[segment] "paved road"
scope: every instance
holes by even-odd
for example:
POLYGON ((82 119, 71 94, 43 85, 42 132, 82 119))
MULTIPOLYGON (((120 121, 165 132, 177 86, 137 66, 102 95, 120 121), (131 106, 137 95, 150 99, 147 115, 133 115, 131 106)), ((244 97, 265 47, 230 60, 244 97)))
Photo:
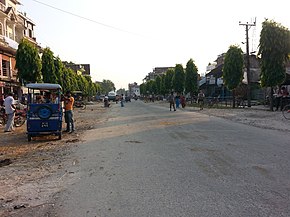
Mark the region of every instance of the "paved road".
POLYGON ((56 196, 55 210, 51 211, 55 216, 68 217, 95 217, 149 217, 234 216, 260 217, 271 216, 290 216, 290 177, 289 140, 290 136, 276 131, 262 129, 240 124, 194 112, 182 111, 170 112, 168 108, 157 106, 151 103, 146 104, 139 101, 126 103, 124 108, 114 104, 109 113, 109 119, 98 127, 87 134, 88 142, 79 146, 74 154, 76 160, 68 171, 68 176, 73 184, 68 186, 64 191, 56 196))

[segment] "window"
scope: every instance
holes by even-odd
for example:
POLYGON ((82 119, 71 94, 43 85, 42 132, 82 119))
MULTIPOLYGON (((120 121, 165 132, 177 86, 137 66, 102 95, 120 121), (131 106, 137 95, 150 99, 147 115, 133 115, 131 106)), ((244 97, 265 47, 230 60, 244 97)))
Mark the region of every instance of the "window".
POLYGON ((28 31, 28 35, 31 39, 33 37, 33 33, 31 29, 29 29, 28 31))
POLYGON ((10 65, 9 62, 10 61, 2 60, 2 68, 3 76, 4 76, 8 77, 9 75, 10 68, 9 65, 10 65))
POLYGON ((0 21, 0 35, 3 35, 3 25, 0 21))

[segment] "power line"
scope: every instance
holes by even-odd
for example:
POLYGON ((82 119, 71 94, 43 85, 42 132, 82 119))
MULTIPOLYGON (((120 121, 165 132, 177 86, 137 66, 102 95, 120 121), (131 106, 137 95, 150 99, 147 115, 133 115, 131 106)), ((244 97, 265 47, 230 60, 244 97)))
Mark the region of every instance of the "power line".
POLYGON ((70 12, 56 7, 39 1, 37 0, 31 0, 37 3, 53 9, 61 12, 64 13, 68 14, 87 21, 92 22, 99 25, 105 26, 105 27, 113 29, 118 31, 125 32, 127 33, 142 36, 140 35, 126 30, 113 26, 100 22, 96 21, 86 17, 70 12))

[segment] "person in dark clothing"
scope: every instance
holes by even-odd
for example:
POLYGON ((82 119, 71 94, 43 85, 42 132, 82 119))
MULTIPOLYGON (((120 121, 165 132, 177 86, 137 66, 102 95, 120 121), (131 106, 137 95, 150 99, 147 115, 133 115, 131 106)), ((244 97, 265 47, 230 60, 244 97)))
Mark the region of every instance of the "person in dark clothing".
POLYGON ((170 104, 170 112, 172 108, 173 106, 174 111, 176 111, 174 99, 175 98, 173 93, 172 91, 168 99, 170 104))

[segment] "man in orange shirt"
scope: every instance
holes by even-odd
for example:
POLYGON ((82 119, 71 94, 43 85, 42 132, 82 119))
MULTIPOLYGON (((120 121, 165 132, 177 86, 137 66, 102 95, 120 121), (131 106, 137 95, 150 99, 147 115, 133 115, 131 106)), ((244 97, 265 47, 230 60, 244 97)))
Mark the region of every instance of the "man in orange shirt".
POLYGON ((74 99, 71 95, 71 92, 69 91, 67 91, 64 99, 65 111, 65 121, 67 125, 66 133, 67 132, 71 133, 75 131, 74 127, 73 114, 73 109, 74 99))

